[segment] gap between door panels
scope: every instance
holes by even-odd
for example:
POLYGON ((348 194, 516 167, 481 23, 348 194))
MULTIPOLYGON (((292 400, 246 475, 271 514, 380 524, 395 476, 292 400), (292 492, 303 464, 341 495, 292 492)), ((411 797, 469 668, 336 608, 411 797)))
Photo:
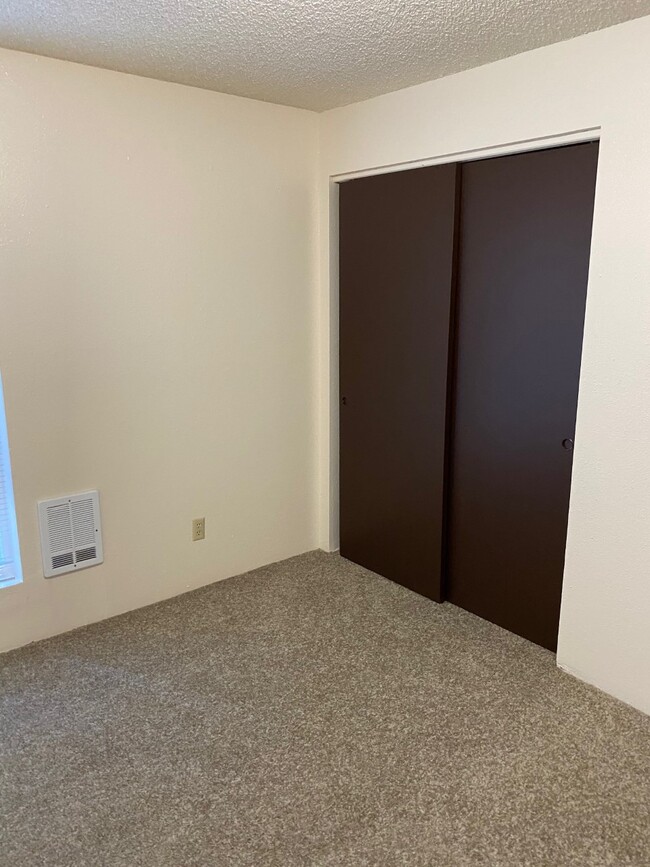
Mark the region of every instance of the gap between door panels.
POLYGON ((455 410, 458 336, 458 314, 459 294, 461 197, 462 197, 463 163, 456 163, 456 181, 451 284, 448 351, 444 462, 443 491, 442 548, 439 594, 438 602, 444 602, 447 597, 449 558, 449 530, 451 495, 455 410))

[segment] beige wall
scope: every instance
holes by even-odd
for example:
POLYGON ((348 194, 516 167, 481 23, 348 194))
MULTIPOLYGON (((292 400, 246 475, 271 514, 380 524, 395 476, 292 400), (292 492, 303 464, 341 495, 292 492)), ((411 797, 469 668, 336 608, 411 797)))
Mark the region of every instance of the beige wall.
POLYGON ((25 581, 23 585, 0 590, 0 649, 5 649, 164 598, 315 546, 314 247, 316 114, 7 51, 0 51, 0 366, 4 381, 25 581), (102 495, 105 564, 83 572, 47 580, 42 577, 36 515, 36 500, 97 487, 102 495), (206 515, 207 540, 191 543, 191 518, 206 515))
POLYGON ((324 206, 321 219, 321 355, 320 475, 321 489, 320 539, 323 547, 336 547, 337 539, 337 315, 336 250, 336 200, 330 180, 337 175, 430 160, 447 161, 497 152, 493 148, 525 149, 527 140, 569 141, 576 131, 599 128, 601 142, 594 225, 558 658, 561 666, 618 697, 650 713, 650 110, 650 18, 646 18, 322 115, 320 193, 324 206))

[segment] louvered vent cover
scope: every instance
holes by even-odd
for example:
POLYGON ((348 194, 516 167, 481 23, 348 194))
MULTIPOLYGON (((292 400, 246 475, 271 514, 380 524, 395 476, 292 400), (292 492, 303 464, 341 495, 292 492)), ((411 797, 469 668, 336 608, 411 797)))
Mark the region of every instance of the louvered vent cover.
POLYGON ((90 491, 85 493, 52 500, 42 501, 38 504, 43 564, 45 577, 51 577, 95 565, 103 562, 103 552, 98 491, 90 491))

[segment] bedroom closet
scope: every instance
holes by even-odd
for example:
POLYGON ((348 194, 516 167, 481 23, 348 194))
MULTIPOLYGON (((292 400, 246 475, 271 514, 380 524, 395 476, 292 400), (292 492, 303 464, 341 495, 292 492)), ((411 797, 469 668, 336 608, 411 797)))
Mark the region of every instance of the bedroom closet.
POLYGON ((377 175, 340 183, 340 520, 341 555, 436 601, 447 600, 550 649, 556 650, 564 559, 598 149, 597 142, 377 175))

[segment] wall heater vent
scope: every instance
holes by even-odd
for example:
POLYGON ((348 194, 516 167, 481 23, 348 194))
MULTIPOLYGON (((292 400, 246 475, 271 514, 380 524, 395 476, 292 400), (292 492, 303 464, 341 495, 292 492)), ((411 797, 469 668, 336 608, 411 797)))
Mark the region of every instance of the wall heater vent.
POLYGON ((50 577, 103 563, 103 553, 99 499, 98 491, 91 492, 38 502, 38 507, 44 575, 50 577))

